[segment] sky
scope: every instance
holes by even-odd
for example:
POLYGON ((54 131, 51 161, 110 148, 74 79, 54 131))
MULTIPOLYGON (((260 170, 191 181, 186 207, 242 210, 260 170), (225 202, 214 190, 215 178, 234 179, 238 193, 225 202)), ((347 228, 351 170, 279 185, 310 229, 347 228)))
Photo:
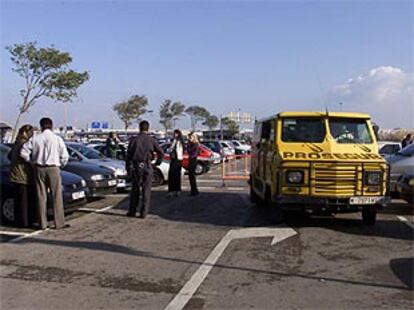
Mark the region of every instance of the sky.
MULTIPOLYGON (((108 121, 116 126, 122 126, 111 106, 135 94, 146 95, 154 112, 146 116, 157 129, 159 105, 163 100, 169 99, 189 105, 201 105, 216 115, 225 115, 232 111, 248 112, 259 118, 290 110, 338 110, 368 112, 382 128, 414 127, 414 8, 413 1, 295 1, 291 2, 273 1, 215 1, 205 2, 151 1, 0 1, 1 38, 0 43, 1 77, 0 84, 1 120, 14 123, 20 101, 19 91, 23 86, 23 80, 14 73, 6 46, 16 43, 36 41, 40 47, 53 45, 60 50, 69 52, 73 56, 72 69, 89 71, 90 80, 79 89, 77 98, 68 104, 68 125, 84 127, 92 121, 108 121)), ((40 117, 48 115, 61 125, 64 117, 63 104, 43 97, 23 118, 23 122, 36 123, 40 117)), ((188 117, 183 117, 177 126, 188 126, 188 117)))

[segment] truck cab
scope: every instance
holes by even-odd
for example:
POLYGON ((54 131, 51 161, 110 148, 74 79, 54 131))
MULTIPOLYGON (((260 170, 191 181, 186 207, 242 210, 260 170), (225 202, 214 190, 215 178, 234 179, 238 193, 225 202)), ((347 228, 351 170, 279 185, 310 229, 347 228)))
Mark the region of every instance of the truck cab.
POLYGON ((362 212, 363 223, 375 224, 377 210, 387 204, 390 199, 387 195, 388 177, 389 170, 387 163, 379 154, 375 133, 369 115, 358 113, 332 112, 284 112, 256 122, 253 139, 250 187, 252 201, 270 206, 271 210, 277 211, 286 210, 300 210, 311 214, 326 213, 362 212))

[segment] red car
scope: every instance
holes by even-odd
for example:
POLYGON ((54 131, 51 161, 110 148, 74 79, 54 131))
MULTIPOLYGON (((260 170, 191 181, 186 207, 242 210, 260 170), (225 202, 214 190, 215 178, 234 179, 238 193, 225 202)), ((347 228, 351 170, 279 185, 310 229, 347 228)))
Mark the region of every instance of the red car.
MULTIPOLYGON (((199 151, 197 164, 196 169, 196 174, 199 175, 206 173, 209 171, 214 160, 212 151, 206 147, 200 144, 199 147, 199 151)), ((165 153, 164 158, 164 159, 169 161, 170 160, 169 153, 169 148, 171 147, 171 143, 165 143, 161 145, 161 147, 165 153)), ((187 151, 184 151, 183 164, 183 168, 187 170, 188 170, 189 163, 189 159, 187 151)))

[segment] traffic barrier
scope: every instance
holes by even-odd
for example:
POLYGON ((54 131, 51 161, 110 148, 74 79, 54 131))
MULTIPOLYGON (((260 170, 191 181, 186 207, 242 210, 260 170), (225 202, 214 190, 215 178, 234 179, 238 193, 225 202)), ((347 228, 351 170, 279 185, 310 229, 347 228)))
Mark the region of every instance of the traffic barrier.
POLYGON ((233 155, 231 156, 227 156, 222 162, 221 172, 222 176, 222 181, 224 187, 225 185, 225 180, 249 180, 250 176, 251 155, 233 155))

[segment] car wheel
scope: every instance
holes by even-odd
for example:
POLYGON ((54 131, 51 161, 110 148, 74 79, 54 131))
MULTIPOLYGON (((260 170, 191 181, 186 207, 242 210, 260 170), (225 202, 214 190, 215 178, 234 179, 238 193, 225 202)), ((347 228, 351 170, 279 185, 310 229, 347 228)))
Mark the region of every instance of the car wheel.
POLYGON ((200 175, 204 173, 205 172, 205 168, 203 163, 199 162, 198 161, 195 169, 195 173, 196 175, 200 175))
POLYGON ((160 170, 154 170, 152 184, 154 186, 159 186, 163 185, 164 181, 164 178, 160 170))
POLYGON ((12 197, 5 197, 2 201, 2 219, 3 221, 11 224, 11 223, 15 223, 16 219, 16 208, 15 199, 12 197))
POLYGON ((363 224, 368 225, 374 225, 376 221, 376 219, 377 211, 375 210, 370 209, 366 208, 363 208, 362 212, 362 216, 363 224))

